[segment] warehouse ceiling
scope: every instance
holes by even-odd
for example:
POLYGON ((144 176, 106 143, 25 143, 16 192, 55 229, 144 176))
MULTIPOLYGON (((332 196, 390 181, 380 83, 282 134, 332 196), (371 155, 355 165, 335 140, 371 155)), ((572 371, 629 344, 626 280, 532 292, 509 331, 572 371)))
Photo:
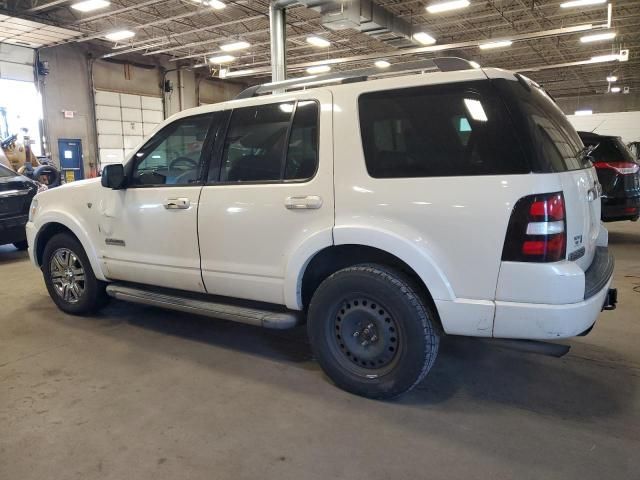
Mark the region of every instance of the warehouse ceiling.
MULTIPOLYGON (((607 4, 562 8, 559 1, 533 0, 470 0, 470 6, 449 12, 430 13, 424 8, 437 0, 374 0, 386 10, 395 25, 408 25, 413 33, 424 31, 436 39, 436 46, 446 46, 442 51, 414 51, 421 44, 394 31, 381 30, 365 32, 353 28, 337 29, 318 10, 299 5, 287 8, 287 60, 290 67, 289 75, 303 75, 306 67, 333 59, 343 59, 332 66, 334 71, 371 66, 376 56, 391 63, 409 62, 434 56, 460 56, 488 66, 527 71, 535 67, 569 64, 630 49, 629 60, 625 62, 593 63, 526 72, 557 97, 604 93, 608 90, 607 75, 618 76, 617 86, 629 86, 633 92, 640 88, 640 0, 616 0, 612 2, 611 28, 607 30, 607 4), (582 43, 579 37, 612 30, 616 32, 615 38, 591 43, 582 43), (493 39, 514 40, 510 47, 482 50, 478 45, 493 39), (331 42, 328 47, 320 48, 306 42, 309 35, 316 35, 331 42), (573 31, 567 29, 593 24, 595 31, 573 31), (397 55, 410 50, 415 53, 397 55)), ((84 14, 71 7, 80 0, 5 0, 3 13, 46 23, 82 33, 80 37, 61 42, 99 42, 111 50, 107 55, 115 57, 132 52, 142 55, 166 55, 176 66, 182 65, 212 68, 217 76, 220 65, 210 65, 210 57, 230 53, 219 50, 221 46, 235 40, 248 42, 250 47, 232 53, 236 60, 223 65, 230 72, 245 71, 244 81, 252 83, 268 81, 270 63, 268 1, 262 0, 218 0, 112 0, 107 7, 84 14), (124 29, 134 32, 136 36, 116 42, 104 40, 106 35, 124 29)))

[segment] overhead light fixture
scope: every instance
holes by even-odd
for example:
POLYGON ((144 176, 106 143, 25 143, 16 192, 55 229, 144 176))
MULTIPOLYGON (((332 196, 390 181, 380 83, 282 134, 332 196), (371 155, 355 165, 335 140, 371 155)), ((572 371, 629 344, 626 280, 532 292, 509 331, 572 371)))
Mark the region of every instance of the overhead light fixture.
POLYGON ((616 32, 604 32, 606 33, 601 33, 589 35, 584 36, 579 39, 583 43, 590 43, 599 41, 610 40, 616 37, 616 32))
POLYGON ((250 43, 245 41, 236 41, 238 42, 234 42, 226 44, 220 46, 221 51, 227 51, 227 52, 240 50, 243 49, 250 47, 250 43))
POLYGON ((464 101, 467 110, 472 118, 477 121, 481 121, 485 122, 489 120, 483 108, 482 104, 479 100, 475 99, 469 99, 465 98, 464 101))
POLYGON ((499 48, 503 48, 511 46, 513 42, 510 40, 501 40, 503 41, 499 41, 484 43, 479 45, 479 48, 483 50, 499 48))
POLYGON ((603 4, 607 2, 607 0, 573 0, 559 4, 561 8, 572 8, 574 7, 585 6, 603 4))
POLYGON ((432 4, 427 6, 426 9, 429 13, 433 14, 438 13, 459 9, 468 7, 470 4, 470 0, 451 0, 432 4))
POLYGON ((226 4, 219 0, 191 0, 196 3, 211 7, 217 10, 220 10, 226 8, 226 4))
POLYGON ((620 60, 620 55, 618 54, 606 54, 608 55, 603 55, 595 56, 590 59, 590 63, 601 63, 613 61, 620 60))
POLYGON ((324 48, 330 46, 330 42, 327 40, 323 38, 316 36, 310 36, 306 38, 306 42, 316 47, 324 48))
POLYGON ((476 69, 480 69, 481 67, 481 65, 477 62, 473 61, 469 61, 469 63, 472 67, 476 69))
POLYGON ((390 67, 391 64, 388 61, 384 60, 379 60, 374 63, 374 64, 377 68, 384 69, 390 67))
POLYGON ((612 83, 617 81, 619 77, 611 75, 613 76, 607 76, 606 78, 607 82, 608 82, 612 83))
POLYGON ((135 34, 134 32, 129 30, 118 30, 120 31, 116 31, 106 34, 105 37, 108 40, 116 42, 118 41, 127 39, 132 37, 136 35, 135 34))
POLYGON ((583 109, 581 110, 577 110, 573 113, 577 116, 581 116, 592 115, 593 113, 594 112, 590 109, 583 109))
POLYGON ((418 32, 414 34, 413 33, 413 38, 420 43, 424 45, 432 45, 436 43, 436 39, 427 33, 425 32, 418 32))
POLYGON ((210 58, 209 60, 211 63, 218 64, 228 63, 234 61, 235 57, 231 55, 222 55, 218 56, 215 56, 210 58))
POLYGON ((329 72, 331 69, 331 67, 327 65, 321 65, 317 66, 313 66, 306 69, 306 72, 310 74, 316 74, 329 72))
POLYGON ((71 8, 83 12, 88 12, 108 7, 110 4, 110 2, 106 0, 86 0, 75 4, 71 5, 71 8))
POLYGON ((613 87, 609 90, 613 93, 619 93, 621 90, 621 88, 619 87, 613 87))

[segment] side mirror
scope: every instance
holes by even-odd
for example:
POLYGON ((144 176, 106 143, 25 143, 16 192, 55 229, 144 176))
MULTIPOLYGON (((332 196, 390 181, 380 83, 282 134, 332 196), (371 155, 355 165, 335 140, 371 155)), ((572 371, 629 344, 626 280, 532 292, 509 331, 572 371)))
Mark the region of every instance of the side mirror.
POLYGON ((120 189, 124 189, 126 186, 126 177, 124 171, 124 166, 121 164, 112 164, 104 167, 102 171, 101 179, 101 183, 103 187, 110 188, 115 190, 120 189))

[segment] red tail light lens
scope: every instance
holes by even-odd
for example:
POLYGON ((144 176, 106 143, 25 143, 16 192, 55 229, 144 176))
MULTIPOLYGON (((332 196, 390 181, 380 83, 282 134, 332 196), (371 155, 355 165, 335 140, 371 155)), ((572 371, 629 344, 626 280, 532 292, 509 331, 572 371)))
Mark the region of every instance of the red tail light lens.
POLYGON ((611 169, 615 171, 620 174, 633 174, 637 173, 640 169, 640 165, 632 162, 594 162, 594 167, 598 169, 611 169))
POLYGON ((566 226, 564 196, 560 191, 556 193, 533 195, 524 197, 517 202, 512 212, 508 227, 503 250, 502 260, 509 261, 544 262, 551 262, 563 260, 566 254, 566 226))

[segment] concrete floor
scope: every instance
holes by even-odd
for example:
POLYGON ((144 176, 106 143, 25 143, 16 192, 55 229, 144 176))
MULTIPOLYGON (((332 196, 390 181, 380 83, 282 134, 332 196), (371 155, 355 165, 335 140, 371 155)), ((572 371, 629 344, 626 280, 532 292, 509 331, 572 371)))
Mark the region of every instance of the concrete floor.
POLYGON ((285 333, 113 302, 101 315, 91 318, 70 317, 57 310, 47 295, 38 271, 29 266, 26 255, 0 246, 0 479, 242 479, 451 479, 455 478, 530 479, 640 479, 640 223, 609 224, 611 244, 617 259, 616 281, 620 302, 616 312, 604 312, 591 335, 571 341, 572 351, 561 360, 494 347, 489 342, 462 338, 444 338, 435 368, 418 389, 395 402, 375 402, 349 395, 332 386, 312 360, 303 328, 285 333))

